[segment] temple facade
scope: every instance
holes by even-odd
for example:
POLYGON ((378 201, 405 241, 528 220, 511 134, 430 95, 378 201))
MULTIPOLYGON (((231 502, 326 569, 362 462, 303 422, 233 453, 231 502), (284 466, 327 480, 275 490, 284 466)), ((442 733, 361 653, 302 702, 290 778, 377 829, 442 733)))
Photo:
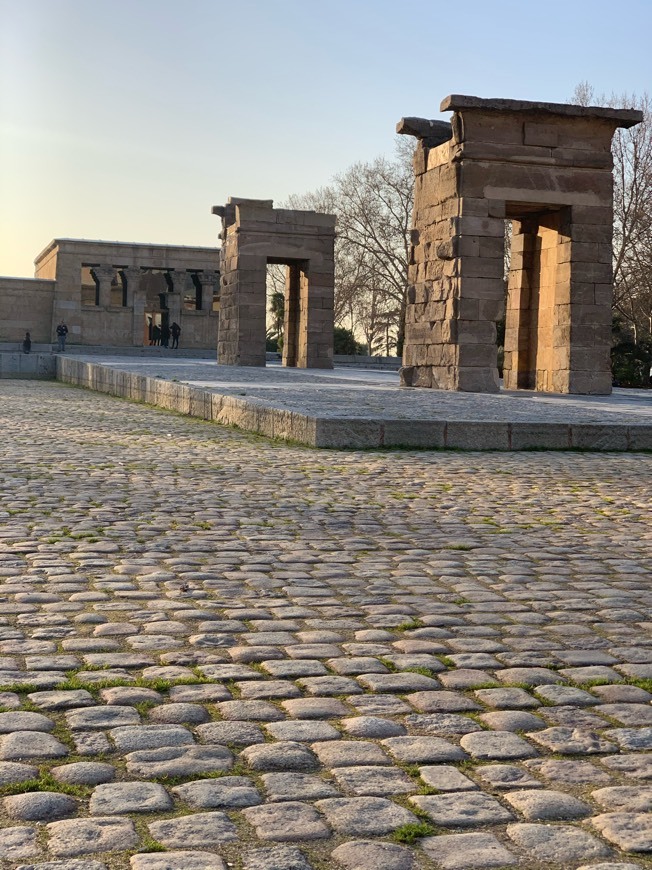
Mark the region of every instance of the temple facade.
POLYGON ((219 315, 219 248, 156 245, 71 239, 55 239, 35 259, 35 278, 0 277, 0 343, 22 342, 26 332, 30 332, 32 343, 55 343, 57 326, 62 320, 68 328, 68 343, 74 345, 124 347, 148 346, 159 332, 176 322, 181 328, 180 346, 189 349, 216 349, 219 315))

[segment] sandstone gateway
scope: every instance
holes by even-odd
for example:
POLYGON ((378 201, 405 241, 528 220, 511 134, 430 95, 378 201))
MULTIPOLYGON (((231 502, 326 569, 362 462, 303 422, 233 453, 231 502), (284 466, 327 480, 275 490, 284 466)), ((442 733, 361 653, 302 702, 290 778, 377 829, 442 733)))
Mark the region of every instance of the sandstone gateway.
POLYGON ((221 302, 218 356, 218 364, 245 366, 265 366, 266 310, 266 269, 268 264, 286 265, 283 365, 304 368, 333 368, 334 257, 335 216, 302 210, 274 209, 272 200, 243 199, 231 197, 225 207, 215 206, 212 211, 222 218, 221 279, 221 302))
POLYGON ((404 117, 396 129, 419 139, 414 160, 416 180, 402 384, 409 386, 483 392, 499 391, 495 326, 505 309, 504 258, 505 219, 512 220, 511 266, 507 286, 504 374, 504 387, 562 393, 603 394, 611 393, 612 209, 613 203, 611 141, 617 127, 630 127, 643 120, 640 111, 452 95, 443 100, 440 111, 453 111, 452 123, 404 117))

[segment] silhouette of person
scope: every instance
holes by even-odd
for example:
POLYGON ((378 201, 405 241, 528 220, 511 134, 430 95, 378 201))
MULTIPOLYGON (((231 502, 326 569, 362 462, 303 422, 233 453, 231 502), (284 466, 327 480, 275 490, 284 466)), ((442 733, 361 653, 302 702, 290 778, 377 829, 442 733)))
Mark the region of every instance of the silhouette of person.
POLYGON ((31 343, 32 345, 30 333, 28 330, 22 343, 22 349, 25 354, 29 354, 31 351, 31 343))
POLYGON ((56 332, 58 340, 58 351, 61 352, 65 351, 66 338, 68 333, 68 329, 66 325, 62 319, 57 327, 56 332))
POLYGON ((172 343, 171 345, 172 349, 177 349, 179 344, 179 338, 181 331, 180 326, 175 322, 173 322, 170 328, 170 331, 172 339, 172 343))

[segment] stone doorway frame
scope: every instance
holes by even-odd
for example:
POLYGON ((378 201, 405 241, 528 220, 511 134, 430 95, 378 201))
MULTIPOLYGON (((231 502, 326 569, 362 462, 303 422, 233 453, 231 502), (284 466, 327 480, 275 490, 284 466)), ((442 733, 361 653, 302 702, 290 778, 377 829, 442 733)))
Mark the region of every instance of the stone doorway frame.
POLYGON ((265 348, 267 307, 266 281, 268 264, 286 265, 283 366, 328 369, 333 368, 334 265, 335 216, 308 211, 273 208, 273 201, 244 199, 231 197, 225 207, 214 206, 211 212, 222 218, 220 327, 218 341, 218 365, 266 366, 265 348))

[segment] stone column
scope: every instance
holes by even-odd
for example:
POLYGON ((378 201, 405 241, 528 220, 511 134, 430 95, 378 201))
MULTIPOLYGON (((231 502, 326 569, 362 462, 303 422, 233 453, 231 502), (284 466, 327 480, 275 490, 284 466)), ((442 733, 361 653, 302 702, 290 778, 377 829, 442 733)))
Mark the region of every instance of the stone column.
POLYGON ((141 280, 142 272, 137 267, 131 267, 123 270, 127 281, 127 306, 132 308, 132 345, 136 347, 143 346, 144 343, 149 343, 144 341, 145 329, 145 312, 146 296, 145 291, 141 289, 141 280))
POLYGON ((108 308, 111 303, 111 283, 115 276, 115 270, 110 266, 101 266, 93 268, 94 273, 99 283, 99 307, 108 308))
POLYGON ((334 273, 334 261, 325 255, 307 263, 300 270, 299 304, 300 308, 300 327, 298 333, 297 366, 303 368, 314 368, 333 369, 333 340, 334 316, 333 299, 334 273))
MULTIPOLYGON (((569 337, 568 343, 569 363, 566 382, 562 379, 554 388, 563 387, 563 391, 575 394, 609 395, 612 387, 610 351, 611 344, 613 280, 612 263, 612 238, 613 217, 611 204, 601 206, 573 206, 570 211, 570 226, 567 232, 569 244, 565 246, 558 269, 559 279, 564 281, 569 303, 567 307, 568 317, 564 324, 569 337)), ((560 329, 558 336, 560 341, 565 337, 560 329)))
POLYGON ((301 268, 297 263, 286 267, 285 299, 284 310, 284 324, 282 358, 282 365, 289 367, 296 367, 298 355, 300 314, 301 268))
POLYGON ((260 366, 264 367, 266 363, 265 340, 266 305, 265 287, 266 283, 266 256, 258 254, 238 252, 238 235, 229 232, 221 253, 223 260, 229 264, 228 272, 222 271, 220 323, 218 342, 218 363, 223 365, 260 366))
POLYGON ((133 309, 134 303, 134 294, 139 285, 140 279, 140 271, 138 268, 130 267, 122 270, 126 283, 126 307, 133 309))
POLYGON ((508 279, 505 331, 503 376, 504 388, 510 390, 534 388, 534 376, 531 370, 529 355, 532 313, 531 309, 532 279, 532 261, 536 235, 536 222, 512 220, 512 229, 510 269, 508 279))
POLYGON ((170 325, 174 322, 180 323, 181 313, 184 289, 183 286, 178 291, 177 288, 176 279, 173 279, 175 283, 173 292, 167 293, 166 298, 169 320, 170 325))
MULTIPOLYGON (((183 300, 183 297, 187 291, 190 284, 190 276, 184 271, 174 271, 170 273, 172 281, 173 293, 178 294, 183 300)), ((169 308, 169 301, 168 306, 169 308)))
POLYGON ((198 273, 198 278, 201 284, 201 311, 207 315, 212 311, 213 305, 213 299, 214 291, 218 283, 219 277, 219 273, 215 271, 205 271, 198 273))

